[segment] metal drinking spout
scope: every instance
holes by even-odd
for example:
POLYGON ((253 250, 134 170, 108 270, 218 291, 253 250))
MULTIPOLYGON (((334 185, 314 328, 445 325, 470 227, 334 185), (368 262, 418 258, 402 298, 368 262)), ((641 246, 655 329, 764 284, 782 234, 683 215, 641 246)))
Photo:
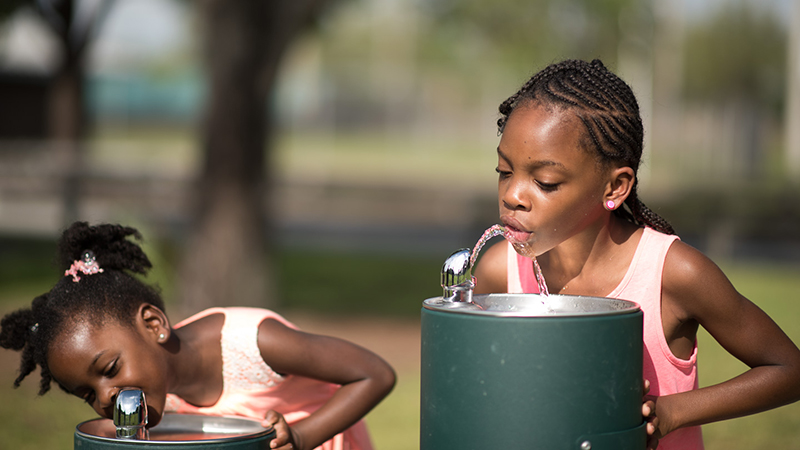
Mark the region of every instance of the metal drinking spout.
POLYGON ((116 397, 115 406, 113 414, 113 421, 116 428, 116 437, 124 439, 148 440, 148 430, 145 428, 148 422, 147 413, 147 407, 144 393, 142 390, 133 388, 123 388, 118 393, 116 397))
POLYGON ((443 300, 449 302, 472 302, 472 295, 475 284, 472 274, 471 254, 471 250, 464 248, 455 252, 448 257, 443 265, 441 273, 441 285, 443 288, 443 300))

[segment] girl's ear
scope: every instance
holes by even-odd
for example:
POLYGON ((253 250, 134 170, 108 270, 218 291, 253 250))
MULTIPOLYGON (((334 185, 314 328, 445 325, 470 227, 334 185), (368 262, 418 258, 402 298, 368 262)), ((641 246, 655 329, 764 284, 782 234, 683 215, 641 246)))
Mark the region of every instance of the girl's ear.
POLYGON ((609 180, 606 186, 603 198, 603 202, 607 209, 612 210, 618 208, 623 204, 630 194, 633 188, 635 182, 636 176, 632 168, 627 166, 623 166, 612 169, 609 175, 609 180))
POLYGON ((171 332, 171 328, 167 316, 160 308, 148 303, 142 303, 139 308, 138 314, 138 318, 145 328, 147 333, 151 335, 155 339, 157 343, 162 344, 166 343, 169 339, 171 332))

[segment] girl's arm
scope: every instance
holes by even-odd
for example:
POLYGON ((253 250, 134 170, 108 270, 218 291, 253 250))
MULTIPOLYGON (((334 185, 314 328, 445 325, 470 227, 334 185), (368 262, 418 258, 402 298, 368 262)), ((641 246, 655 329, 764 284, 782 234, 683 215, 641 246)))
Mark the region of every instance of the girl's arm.
POLYGON ((262 357, 273 370, 281 374, 302 376, 341 385, 328 402, 308 417, 291 426, 293 449, 313 449, 353 425, 382 400, 393 388, 395 381, 395 372, 386 362, 375 354, 359 346, 337 338, 315 335, 292 329, 275 320, 267 319, 259 325, 258 342, 262 357))
POLYGON ((737 292, 722 271, 710 260, 692 247, 678 241, 670 249, 665 264, 662 289, 662 320, 666 337, 671 348, 676 348, 694 338, 697 325, 701 325, 732 355, 750 367, 745 373, 719 384, 692 391, 659 397, 655 401, 655 414, 657 418, 657 436, 682 427, 702 424, 752 414, 800 400, 800 352, 796 346, 771 318, 753 303, 737 292))

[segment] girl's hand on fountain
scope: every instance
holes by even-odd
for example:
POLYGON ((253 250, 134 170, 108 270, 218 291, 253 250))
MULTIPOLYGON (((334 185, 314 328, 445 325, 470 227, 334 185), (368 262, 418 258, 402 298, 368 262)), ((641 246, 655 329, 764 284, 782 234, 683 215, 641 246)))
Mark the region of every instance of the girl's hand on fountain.
POLYGON ((265 419, 262 422, 262 426, 267 427, 272 427, 275 431, 276 434, 274 439, 270 443, 270 448, 281 450, 297 450, 303 448, 297 443, 299 440, 297 435, 296 437, 293 431, 286 422, 284 417, 279 413, 273 410, 267 412, 265 419))
POLYGON ((658 418, 656 415, 656 405, 655 398, 647 395, 650 389, 650 381, 644 378, 643 389, 644 401, 642 407, 642 414, 646 422, 647 442, 646 450, 653 450, 657 448, 660 435, 657 433, 658 429, 658 418))

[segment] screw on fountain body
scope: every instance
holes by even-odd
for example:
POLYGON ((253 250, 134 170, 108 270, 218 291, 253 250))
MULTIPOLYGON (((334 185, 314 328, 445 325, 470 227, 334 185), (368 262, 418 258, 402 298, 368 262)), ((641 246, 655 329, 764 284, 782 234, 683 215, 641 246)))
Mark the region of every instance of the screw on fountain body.
POLYGON ((132 388, 124 388, 119 391, 116 397, 113 417, 113 421, 116 428, 116 437, 121 439, 148 440, 148 432, 146 426, 148 422, 146 400, 143 390, 132 388))

